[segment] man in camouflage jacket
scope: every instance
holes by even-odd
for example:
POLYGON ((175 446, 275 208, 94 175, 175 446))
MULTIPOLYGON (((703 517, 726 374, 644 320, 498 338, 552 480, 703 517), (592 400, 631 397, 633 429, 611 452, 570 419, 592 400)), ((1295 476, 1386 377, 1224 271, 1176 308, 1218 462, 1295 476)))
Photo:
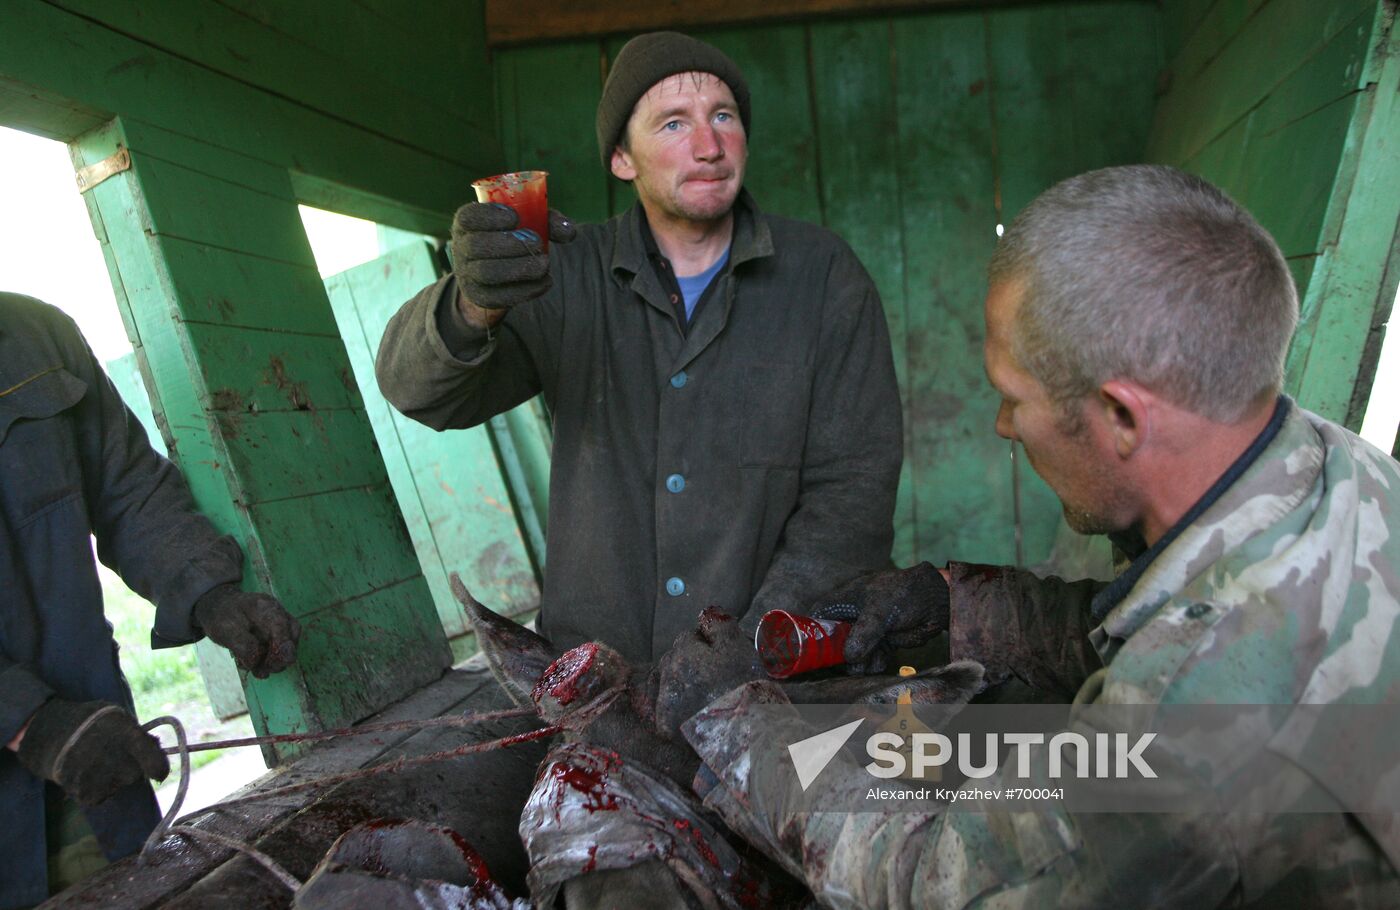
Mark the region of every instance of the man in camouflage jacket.
POLYGON ((847 660, 868 663, 875 645, 949 632, 953 657, 981 661, 992 682, 1016 677, 1040 690, 1088 705, 1274 705, 1284 719, 1243 743, 1237 766, 1268 757, 1273 775, 1235 785, 1256 788, 1255 798, 1208 812, 808 812, 797 788, 748 786, 759 740, 805 737, 794 713, 790 732, 756 708, 784 700, 767 682, 738 688, 691 719, 685 733, 703 757, 706 804, 809 885, 823 904, 842 907, 1400 906, 1400 832, 1392 806, 1362 808, 1348 797, 1390 779, 1394 767, 1344 773, 1336 756, 1352 746, 1311 727, 1317 706, 1385 706, 1400 692, 1400 536, 1390 529, 1400 495, 1400 467, 1380 451, 1279 394, 1284 351, 1296 321, 1297 295, 1275 242, 1247 213, 1209 184, 1168 168, 1142 166, 1093 172, 1058 184, 1033 203, 1008 230, 991 265, 986 352, 988 376, 1003 398, 996 429, 1023 444, 1032 463, 1060 497, 1070 526, 1084 533, 1109 533, 1130 562, 1112 583, 1042 580, 1025 571, 954 563, 876 575, 834 596, 858 615, 847 660), (1327 793, 1335 812, 1288 812, 1307 785, 1327 793))

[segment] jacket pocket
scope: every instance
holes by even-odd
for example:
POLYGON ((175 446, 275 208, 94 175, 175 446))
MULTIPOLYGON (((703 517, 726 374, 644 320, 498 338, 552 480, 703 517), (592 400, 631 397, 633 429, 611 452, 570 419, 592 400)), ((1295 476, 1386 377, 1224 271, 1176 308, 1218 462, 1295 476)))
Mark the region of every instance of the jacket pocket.
POLYGON ((72 410, 86 394, 88 384, 61 367, 55 367, 35 374, 15 385, 0 398, 0 504, 12 526, 22 525, 54 506, 80 493, 82 473, 72 410))
POLYGON ((749 368, 743 397, 744 407, 741 417, 740 450, 740 467, 761 467, 800 468, 805 445, 810 401, 810 376, 807 368, 801 364, 780 364, 766 363, 749 368))

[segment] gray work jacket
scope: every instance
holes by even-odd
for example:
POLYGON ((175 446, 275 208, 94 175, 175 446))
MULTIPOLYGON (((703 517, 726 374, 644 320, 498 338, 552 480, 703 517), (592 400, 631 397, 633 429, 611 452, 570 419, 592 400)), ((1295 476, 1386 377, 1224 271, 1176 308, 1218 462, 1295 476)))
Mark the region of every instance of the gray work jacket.
POLYGON ((902 453, 901 411, 887 327, 877 289, 842 239, 821 227, 760 213, 745 192, 738 202, 729 264, 685 333, 648 257, 639 205, 603 224, 582 226, 576 241, 551 246, 552 291, 512 310, 486 342, 482 333, 467 360, 448 348, 437 323, 439 307, 454 307, 455 284, 446 277, 406 303, 387 326, 375 367, 382 392, 401 412, 436 429, 471 427, 542 392, 552 415, 554 437, 541 630, 561 647, 601 639, 638 662, 660 655, 711 604, 751 621, 770 608, 797 608, 862 571, 888 565, 893 536, 892 517, 902 453))
MULTIPOLYGON (((0 851, 0 909, 34 904, 47 898, 44 781, 29 773, 4 746, 44 702, 54 696, 74 701, 106 700, 133 711, 131 695, 120 670, 111 628, 104 618, 101 589, 93 557, 92 538, 104 563, 114 568, 133 591, 157 604, 153 642, 159 646, 193 641, 200 635, 190 620, 194 601, 216 585, 241 579, 241 553, 232 538, 221 536, 195 508, 178 469, 150 448, 144 430, 118 396, 69 317, 27 296, 0 293, 0 828, 6 844, 0 851)), ((85 814, 110 860, 136 851, 160 817, 151 786, 144 782, 127 787, 85 814)))

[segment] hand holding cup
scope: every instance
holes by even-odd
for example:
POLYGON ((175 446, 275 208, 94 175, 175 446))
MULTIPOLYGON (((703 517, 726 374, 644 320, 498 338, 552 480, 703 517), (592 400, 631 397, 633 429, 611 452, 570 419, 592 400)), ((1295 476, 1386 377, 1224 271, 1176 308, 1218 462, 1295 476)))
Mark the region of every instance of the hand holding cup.
POLYGON ((576 235, 572 222, 547 206, 544 171, 503 175, 474 183, 479 201, 461 206, 453 220, 451 243, 452 262, 463 312, 469 322, 496 323, 509 308, 544 294, 552 286, 548 266, 548 241, 569 242, 576 235))

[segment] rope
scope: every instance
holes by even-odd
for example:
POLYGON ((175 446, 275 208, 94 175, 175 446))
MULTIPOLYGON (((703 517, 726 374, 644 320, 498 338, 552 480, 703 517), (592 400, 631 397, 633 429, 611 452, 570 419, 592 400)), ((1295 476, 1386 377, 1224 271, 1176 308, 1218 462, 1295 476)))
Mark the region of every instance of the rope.
POLYGON ((341 737, 378 733, 407 731, 439 727, 467 726, 478 722, 532 715, 536 713, 532 707, 521 707, 488 712, 367 724, 351 727, 325 731, 257 736, 168 747, 163 750, 166 754, 176 755, 184 751, 192 753, 211 750, 269 744, 312 742, 341 737))
POLYGON ((183 725, 176 717, 168 715, 152 720, 141 726, 145 732, 163 724, 171 726, 175 733, 180 762, 180 779, 175 797, 169 809, 143 845, 140 856, 144 859, 149 856, 158 844, 164 841, 169 834, 181 835, 191 839, 208 841, 243 853, 265 868, 284 885, 294 892, 303 884, 268 855, 241 841, 212 832, 193 828, 183 825, 172 827, 187 794, 190 778, 190 760, 186 734, 183 725))
MULTIPOLYGON (((535 714, 534 709, 526 707, 489 712, 383 723, 339 730, 245 738, 190 746, 184 727, 176 717, 168 715, 156 718, 142 725, 144 732, 164 724, 172 726, 178 744, 162 751, 179 756, 180 780, 171 806, 143 845, 140 856, 146 859, 170 834, 213 843, 242 853, 264 867, 285 886, 295 892, 303 884, 271 857, 241 840, 183 824, 174 825, 188 791, 191 767, 190 753, 204 749, 227 748, 275 742, 314 741, 344 736, 435 727, 463 726, 482 721, 535 714)), ((562 726, 547 726, 539 729, 414 758, 401 758, 385 764, 346 773, 324 776, 296 784, 261 791, 196 810, 186 815, 184 821, 206 812, 311 789, 392 772, 470 754, 501 748, 554 735, 562 730, 562 726)))

